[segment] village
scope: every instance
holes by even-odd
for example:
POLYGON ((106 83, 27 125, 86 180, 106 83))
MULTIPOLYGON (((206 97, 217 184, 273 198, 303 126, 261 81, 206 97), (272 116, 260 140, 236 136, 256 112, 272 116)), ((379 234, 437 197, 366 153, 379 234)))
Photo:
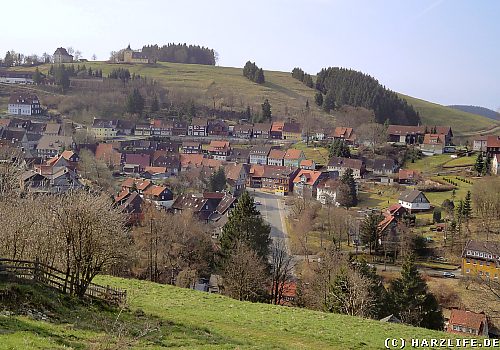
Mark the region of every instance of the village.
MULTIPOLYGON (((473 137, 465 143, 455 144, 452 127, 440 125, 384 125, 381 134, 371 140, 355 128, 342 125, 324 129, 291 118, 254 123, 248 120, 227 120, 208 115, 189 118, 169 117, 151 115, 143 120, 113 119, 97 116, 87 125, 66 118, 49 116, 36 93, 26 89, 18 89, 10 95, 5 116, 0 119, 0 143, 2 154, 10 154, 23 170, 18 182, 22 191, 34 194, 59 194, 82 189, 101 191, 113 198, 114 205, 127 215, 127 226, 143 225, 151 208, 177 215, 189 211, 202 223, 209 226, 212 239, 217 242, 240 196, 247 191, 254 199, 255 205, 271 228, 271 240, 284 242, 297 264, 317 264, 326 240, 333 238, 320 217, 326 212, 329 217, 339 215, 343 218, 345 235, 333 239, 342 250, 364 258, 381 273, 398 272, 401 268, 401 231, 415 231, 420 242, 418 267, 435 284, 478 279, 498 284, 500 272, 500 244, 489 237, 498 233, 498 226, 480 227, 480 221, 498 220, 498 213, 474 209, 476 222, 472 220, 473 183, 485 177, 496 178, 500 168, 500 137, 494 135, 473 137), (377 222, 369 238, 363 228, 367 219, 377 222), (470 209, 459 213, 458 224, 454 214, 458 203, 470 209), (470 221, 482 234, 471 234, 470 221)), ((482 310, 450 307, 447 317, 447 332, 498 337, 500 321, 482 310)), ((16 71, 0 71, 0 84, 25 86, 34 85, 32 72, 16 71)), ((129 64, 151 64, 149 56, 127 47, 122 62, 129 64)), ((216 293, 218 275, 197 281, 191 288, 216 293)), ((291 305, 296 295, 297 284, 293 279, 287 282, 282 303, 291 305)), ((72 63, 73 57, 63 48, 58 48, 53 55, 54 64, 72 63)), ((393 317, 388 317, 385 322, 400 322, 393 317)))

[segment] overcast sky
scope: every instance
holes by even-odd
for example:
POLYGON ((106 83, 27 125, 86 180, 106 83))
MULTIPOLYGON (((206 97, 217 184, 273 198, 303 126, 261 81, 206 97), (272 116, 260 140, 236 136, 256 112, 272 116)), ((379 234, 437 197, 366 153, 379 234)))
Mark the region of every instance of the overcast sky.
POLYGON ((241 67, 250 59, 266 70, 290 71, 296 65, 315 75, 322 67, 341 66, 360 70, 373 76, 390 89, 442 104, 471 104, 496 109, 500 107, 500 1, 494 0, 364 0, 269 0, 265 1, 207 0, 26 0, 2 2, 0 7, 3 14, 0 24, 0 56, 10 49, 27 54, 48 52, 52 54, 58 46, 73 46, 89 58, 95 53, 100 60, 108 59, 111 51, 126 47, 130 43, 133 48, 140 48, 144 44, 178 42, 203 45, 215 49, 220 55, 219 65, 241 67))

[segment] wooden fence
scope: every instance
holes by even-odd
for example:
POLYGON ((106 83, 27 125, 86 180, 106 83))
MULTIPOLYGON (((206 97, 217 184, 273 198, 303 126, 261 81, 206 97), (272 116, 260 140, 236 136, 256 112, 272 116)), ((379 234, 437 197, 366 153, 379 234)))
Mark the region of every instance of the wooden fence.
MULTIPOLYGON (((59 270, 37 261, 17 260, 0 258, 0 277, 21 279, 30 281, 54 288, 64 293, 71 293, 71 281, 66 279, 66 274, 59 270)), ((126 290, 117 289, 109 286, 102 286, 94 283, 90 283, 85 292, 85 296, 102 300, 114 304, 126 303, 126 290)))

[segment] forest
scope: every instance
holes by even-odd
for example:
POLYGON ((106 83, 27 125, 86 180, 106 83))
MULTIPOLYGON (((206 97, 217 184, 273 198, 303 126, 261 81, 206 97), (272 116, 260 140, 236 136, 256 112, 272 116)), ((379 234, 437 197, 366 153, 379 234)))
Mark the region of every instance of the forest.
POLYGON ((377 122, 384 123, 387 119, 391 124, 414 125, 418 125, 421 121, 419 115, 412 106, 402 99, 394 92, 385 88, 374 78, 366 74, 350 69, 335 67, 329 67, 321 70, 316 77, 316 89, 326 95, 323 101, 328 101, 328 105, 334 108, 346 105, 357 107, 363 107, 374 111, 377 122))
POLYGON ((198 45, 193 45, 169 43, 169 44, 161 46, 156 45, 147 45, 142 47, 142 52, 149 55, 152 59, 163 62, 183 63, 209 65, 215 65, 218 58, 217 52, 212 49, 203 47, 198 45))

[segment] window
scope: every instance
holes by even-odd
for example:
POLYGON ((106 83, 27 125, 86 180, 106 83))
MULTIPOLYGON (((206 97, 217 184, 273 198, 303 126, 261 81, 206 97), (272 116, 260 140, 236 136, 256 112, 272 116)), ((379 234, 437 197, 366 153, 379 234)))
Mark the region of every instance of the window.
POLYGON ((487 261, 486 264, 486 266, 490 266, 490 261, 487 261))
POLYGON ((483 266, 483 261, 481 260, 480 262, 480 266, 483 266))
POLYGON ((483 271, 479 271, 479 275, 482 276, 483 275, 483 271))
POLYGON ((467 258, 466 261, 467 264, 470 264, 471 260, 470 262, 470 258, 467 258))
POLYGON ((470 269, 466 269, 466 273, 470 273, 470 269))

